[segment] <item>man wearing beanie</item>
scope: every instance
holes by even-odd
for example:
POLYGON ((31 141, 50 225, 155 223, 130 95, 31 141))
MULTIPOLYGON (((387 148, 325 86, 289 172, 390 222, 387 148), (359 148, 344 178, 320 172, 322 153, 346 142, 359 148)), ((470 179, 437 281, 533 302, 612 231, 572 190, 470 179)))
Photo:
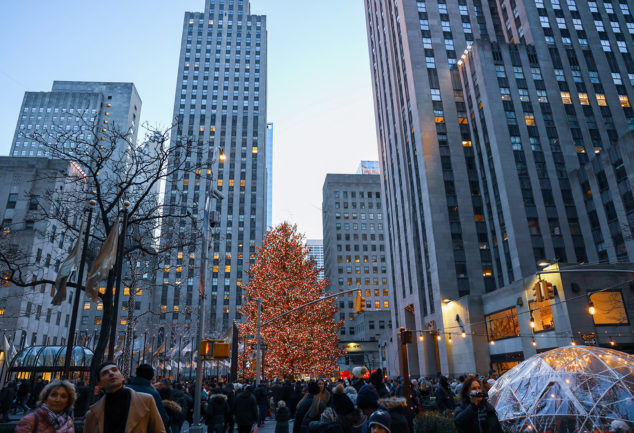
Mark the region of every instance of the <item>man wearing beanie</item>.
POLYGON ((379 408, 379 396, 375 388, 371 385, 364 385, 359 391, 357 395, 357 407, 363 411, 367 416, 371 415, 375 410, 379 408))
POLYGON ((145 393, 151 395, 154 399, 165 428, 165 430, 169 432, 169 417, 158 392, 152 387, 151 382, 154 376, 154 370, 152 366, 148 364, 140 364, 137 368, 135 377, 130 378, 127 387, 137 392, 145 393))
POLYGON ((166 433, 164 425, 152 396, 144 393, 139 393, 129 388, 123 386, 124 378, 117 365, 111 362, 106 362, 98 368, 99 379, 98 386, 106 392, 103 397, 91 406, 85 417, 84 431, 91 433, 166 433))
POLYGON ((297 406, 295 419, 293 429, 293 433, 308 433, 310 422, 319 420, 321 414, 325 408, 325 404, 315 397, 320 391, 318 384, 312 381, 308 383, 307 393, 297 406))
POLYGON ((379 409, 370 416, 369 421, 370 433, 391 433, 391 417, 389 413, 385 410, 379 409))

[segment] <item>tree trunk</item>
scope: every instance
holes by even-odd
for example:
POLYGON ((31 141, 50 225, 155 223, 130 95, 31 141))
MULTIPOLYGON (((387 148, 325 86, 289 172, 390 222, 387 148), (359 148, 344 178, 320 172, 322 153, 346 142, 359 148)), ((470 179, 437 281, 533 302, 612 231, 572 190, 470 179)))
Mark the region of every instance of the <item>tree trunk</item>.
POLYGON ((90 369, 90 377, 89 388, 91 391, 91 401, 95 402, 96 398, 92 392, 99 381, 99 373, 98 368, 103 361, 106 348, 109 341, 109 333, 113 316, 114 310, 112 305, 113 301, 114 272, 111 270, 108 275, 105 294, 104 294, 102 299, 103 309, 103 313, 98 342, 95 349, 90 369))

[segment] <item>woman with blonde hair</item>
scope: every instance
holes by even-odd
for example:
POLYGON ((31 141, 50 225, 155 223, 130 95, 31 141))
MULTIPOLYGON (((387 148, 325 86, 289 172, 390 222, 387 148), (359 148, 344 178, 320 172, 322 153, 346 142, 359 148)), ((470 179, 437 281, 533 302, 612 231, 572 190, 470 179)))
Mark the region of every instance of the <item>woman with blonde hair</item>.
POLYGON ((55 380, 44 387, 40 394, 37 409, 33 412, 23 417, 18 423, 15 429, 15 433, 74 433, 74 425, 70 414, 76 399, 76 392, 74 387, 70 382, 63 380, 55 380))

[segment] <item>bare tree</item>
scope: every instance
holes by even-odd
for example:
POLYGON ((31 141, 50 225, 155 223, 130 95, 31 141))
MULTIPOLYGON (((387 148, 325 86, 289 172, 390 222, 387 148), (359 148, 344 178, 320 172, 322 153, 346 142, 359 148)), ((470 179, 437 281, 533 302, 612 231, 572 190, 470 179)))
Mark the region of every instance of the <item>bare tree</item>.
MULTIPOLYGON (((144 137, 138 143, 131 130, 122 131, 115 125, 99 125, 85 113, 76 113, 78 128, 72 130, 62 127, 29 133, 27 138, 40 144, 48 156, 69 161, 77 175, 69 177, 65 174, 62 181, 71 186, 63 189, 63 194, 51 190, 48 199, 54 206, 42 206, 42 218, 56 223, 63 228, 59 236, 76 237, 80 228, 82 211, 89 200, 95 200, 95 219, 91 233, 93 244, 102 245, 124 208, 124 202, 129 202, 127 239, 124 248, 124 257, 135 260, 141 257, 165 257, 193 245, 197 237, 197 202, 193 207, 193 214, 184 205, 186 197, 171 197, 163 202, 160 192, 165 182, 184 183, 211 179, 212 157, 207 145, 179 135, 178 124, 164 130, 144 125, 144 137)), ((34 277, 34 264, 29 262, 26 254, 21 253, 19 245, 11 245, 11 240, 7 236, 3 241, 7 247, 0 250, 0 271, 10 284, 25 287, 43 283, 54 284, 53 280, 39 280, 34 277)), ((96 383, 98 365, 102 362, 114 316, 113 293, 115 274, 111 270, 104 288, 99 295, 103 304, 103 315, 100 332, 91 367, 91 386, 96 383)), ((132 304, 128 311, 134 311, 134 297, 130 296, 132 304)), ((51 179, 52 186, 61 179, 51 179)))

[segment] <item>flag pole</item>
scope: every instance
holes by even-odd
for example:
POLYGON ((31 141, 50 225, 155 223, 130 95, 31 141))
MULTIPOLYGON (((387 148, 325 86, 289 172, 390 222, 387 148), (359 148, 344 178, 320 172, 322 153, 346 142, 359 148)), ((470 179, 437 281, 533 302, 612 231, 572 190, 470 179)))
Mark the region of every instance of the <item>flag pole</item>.
POLYGON ((125 238, 127 229, 128 215, 127 209, 131 203, 125 200, 124 205, 122 229, 119 240, 118 246, 116 266, 117 271, 116 276, 114 300, 113 316, 110 331, 109 342, 108 361, 113 361, 114 357, 114 346, 116 335, 118 316, 121 282, 123 271, 123 261, 125 238))
POLYGON ((83 248, 79 268, 77 282, 74 297, 69 330, 62 378, 68 379, 73 348, 74 339, 76 331, 77 319, 79 306, 81 295, 81 290, 85 264, 86 256, 88 248, 90 230, 93 210, 93 206, 96 204, 96 200, 90 200, 89 204, 87 221, 83 248))

